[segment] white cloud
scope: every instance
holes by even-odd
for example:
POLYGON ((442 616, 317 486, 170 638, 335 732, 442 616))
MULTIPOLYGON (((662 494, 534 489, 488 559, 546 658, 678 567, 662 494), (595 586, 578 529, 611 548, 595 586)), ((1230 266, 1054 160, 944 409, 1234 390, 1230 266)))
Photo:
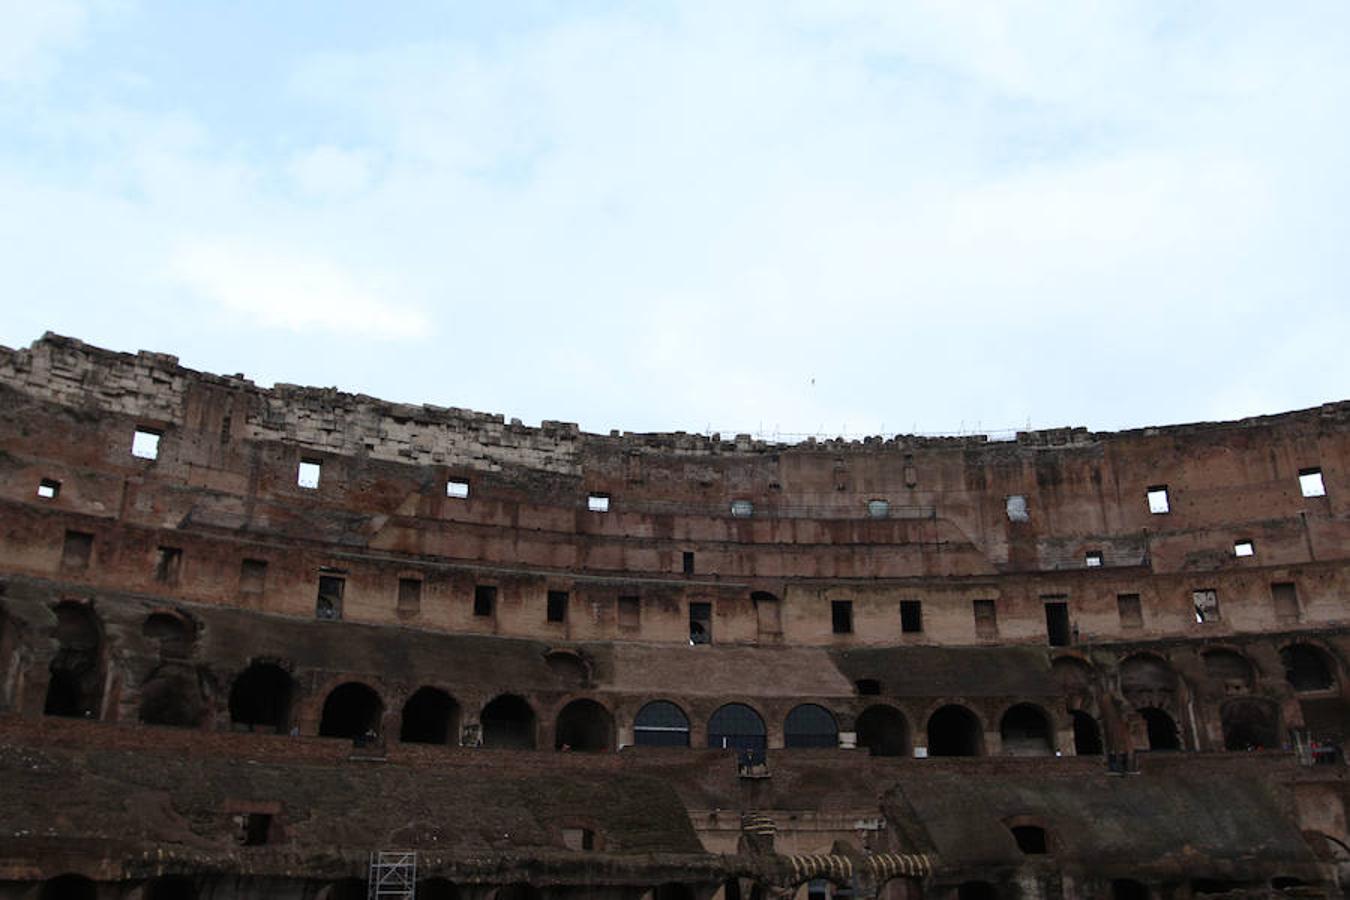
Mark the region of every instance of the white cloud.
POLYGON ((373 165, 369 154, 360 150, 350 150, 324 144, 293 155, 287 167, 290 175, 302 192, 315 197, 324 197, 348 195, 360 192, 368 186, 372 177, 373 165))
POLYGON ((55 71, 59 52, 79 44, 88 22, 84 4, 71 0, 0 0, 0 83, 9 82, 28 83, 40 81, 55 71))

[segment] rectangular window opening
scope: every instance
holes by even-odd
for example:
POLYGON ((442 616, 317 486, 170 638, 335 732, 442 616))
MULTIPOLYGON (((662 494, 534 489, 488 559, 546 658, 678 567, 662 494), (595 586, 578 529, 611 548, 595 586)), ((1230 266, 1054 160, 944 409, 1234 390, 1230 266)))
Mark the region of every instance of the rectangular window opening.
POLYGON ((919 633, 923 631, 922 612, 922 603, 918 601, 900 601, 901 633, 919 633))
POLYGON ((264 592, 268 563, 262 560, 252 559, 245 559, 241 561, 240 576, 240 592, 247 594, 260 594, 264 592))
POLYGON ((1277 620, 1284 623, 1297 622, 1299 618, 1299 603, 1295 584, 1291 582, 1277 582, 1271 584, 1271 593, 1277 620))
POLYGON ((998 637, 996 605, 995 601, 991 599, 978 599, 973 601, 973 609, 976 634, 978 638, 990 639, 998 637))
POLYGON ((64 539, 61 565, 64 570, 71 571, 79 571, 87 568, 91 559, 94 534, 70 530, 66 530, 64 539))
POLYGON ((448 480, 446 483, 446 496, 450 498, 459 499, 467 499, 469 496, 469 482, 461 480, 448 480))
POLYGON ((55 499, 59 494, 61 486, 60 481, 48 478, 44 478, 40 480, 37 490, 37 497, 44 499, 55 499))
POLYGON ((1052 646, 1068 646, 1071 641, 1071 633, 1068 603, 1063 600, 1048 600, 1044 603, 1048 642, 1052 646))
POLYGON ((497 596, 497 587, 492 585, 475 585, 473 612, 475 617, 490 617, 494 615, 495 604, 497 596))
POLYGON ((320 482, 322 462, 318 460, 307 459, 301 461, 298 466, 297 481, 298 486, 305 489, 318 489, 320 482))
POLYGON ((1103 555, 1102 551, 1088 551, 1085 555, 1085 566, 1090 568, 1101 567, 1103 564, 1103 555))
POLYGON ((867 509, 869 517, 879 519, 883 519, 889 517, 889 503, 886 499, 872 499, 867 502, 867 509))
POLYGON ((151 460, 157 459, 159 448, 159 444, 162 433, 156 430, 137 427, 134 432, 131 453, 134 457, 151 460))
POLYGON ((400 617, 411 617, 419 614, 423 584, 422 580, 418 578, 399 578, 398 583, 398 588, 396 612, 400 617))
POLYGON ((1207 588, 1192 591, 1192 595, 1195 613, 1195 619, 1198 624, 1210 623, 1219 621, 1219 607, 1216 589, 1207 588))
POLYGON ((1250 557, 1254 556, 1254 544, 1252 540, 1239 540, 1234 543, 1234 555, 1237 557, 1250 557))
POLYGON ((640 627, 640 598, 636 596, 619 596, 618 601, 618 624, 621 629, 635 630, 640 627))
POLYGON ((846 600, 831 600, 832 628, 834 634, 851 634, 853 630, 853 608, 852 601, 846 600))
POLYGON ((695 553, 690 551, 685 551, 682 555, 682 571, 684 575, 691 575, 695 574, 695 553))
POLYGON ((182 556, 182 548, 159 546, 155 574, 156 581, 168 584, 177 583, 181 566, 182 556))
POLYGON ((1140 594, 1119 594, 1117 598, 1118 610, 1121 627, 1125 629, 1137 629, 1143 627, 1141 602, 1140 594))
POLYGON ((712 644, 712 607, 710 602, 689 602, 689 645, 712 644))
POLYGON ((1325 496, 1325 487, 1321 468, 1314 467, 1299 470, 1299 485, 1303 497, 1318 497, 1325 496))
POLYGON ((567 591, 555 590, 548 590, 547 595, 547 602, 546 617, 548 622, 561 623, 566 621, 569 601, 569 595, 567 591))
POLYGON ((345 576, 338 574, 320 574, 316 599, 315 613, 316 619, 337 621, 342 618, 343 597, 345 588, 345 576))
POLYGON ((269 844, 272 827, 272 815, 264 813, 248 813, 243 816, 244 821, 242 827, 244 846, 263 846, 269 844))
POLYGON ((738 518, 748 518, 753 516, 754 510, 754 506, 753 501, 742 499, 732 501, 730 511, 732 516, 738 518))
POLYGON ((592 493, 588 495, 587 507, 589 511, 599 513, 607 513, 610 508, 610 495, 602 493, 592 493))
POLYGON ((1166 485, 1158 485, 1147 488, 1147 496, 1150 514, 1158 515, 1170 513, 1170 501, 1169 490, 1166 485))
POLYGON ((1011 522, 1025 522, 1029 521, 1029 515, 1027 503, 1025 495, 1010 495, 1006 497, 1005 506, 1007 517, 1011 522))

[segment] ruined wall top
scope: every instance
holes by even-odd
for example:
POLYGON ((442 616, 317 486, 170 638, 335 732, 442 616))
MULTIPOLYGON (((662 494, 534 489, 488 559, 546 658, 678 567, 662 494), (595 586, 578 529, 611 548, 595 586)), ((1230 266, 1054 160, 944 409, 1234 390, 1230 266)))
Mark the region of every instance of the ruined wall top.
POLYGON ((338 390, 279 383, 266 390, 240 374, 225 377, 182 367, 176 356, 154 352, 122 353, 89 345, 82 341, 48 332, 25 349, 0 348, 0 383, 26 394, 72 408, 129 415, 153 424, 183 425, 191 393, 227 394, 244 401, 248 413, 239 433, 251 439, 280 440, 328 452, 398 461, 490 468, 509 463, 560 472, 578 471, 581 451, 650 452, 693 456, 791 451, 846 453, 999 446, 1044 447, 1086 446, 1115 437, 1192 434, 1220 429, 1259 427, 1296 420, 1350 423, 1350 401, 1335 402, 1305 410, 1228 422, 1165 426, 1106 433, 1071 427, 1017 432, 1013 441, 997 441, 984 434, 953 436, 896 435, 780 443, 742 434, 726 440, 721 434, 611 432, 607 435, 582 432, 576 423, 545 420, 536 428, 515 419, 461 408, 397 403, 338 390))

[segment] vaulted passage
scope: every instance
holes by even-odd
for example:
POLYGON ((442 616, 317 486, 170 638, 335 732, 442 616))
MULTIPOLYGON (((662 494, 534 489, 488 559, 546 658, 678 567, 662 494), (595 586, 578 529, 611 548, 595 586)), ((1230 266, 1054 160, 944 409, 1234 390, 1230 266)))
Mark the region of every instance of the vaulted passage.
POLYGON ((377 693, 367 685, 357 682, 347 682, 334 689, 325 700, 320 727, 320 736, 352 739, 372 733, 378 734, 383 713, 383 703, 377 693))
POLYGON ((399 740, 404 743, 457 744, 460 730, 460 707, 445 691, 432 687, 426 686, 417 690, 403 706, 399 740))
POLYGON ((869 707, 860 714, 856 722, 857 745, 867 749, 872 756, 906 757, 910 751, 909 730, 907 721, 900 711, 888 705, 878 704, 869 707))
POLYGON ((1073 729, 1075 754, 1081 756, 1102 755, 1104 748, 1100 728, 1095 718, 1083 710, 1071 710, 1073 729))
POLYGON ((251 729, 284 733, 289 726, 292 690, 292 679, 284 669, 274 664, 254 663, 237 676, 231 689, 229 704, 231 722, 251 729))
POLYGON ((1031 704, 1018 704, 1007 711, 1001 720, 1000 729, 1004 754, 1016 756, 1047 756, 1053 753, 1053 737, 1049 720, 1044 711, 1031 704))
POLYGON ((838 726, 832 714, 824 707, 814 704, 802 704, 792 709, 785 720, 784 731, 785 746, 789 748, 836 748, 838 744, 838 726))
POLYGON ((534 749, 536 745, 536 717, 534 711, 524 699, 515 695, 508 694, 497 697, 484 708, 480 716, 483 746, 491 748, 524 749, 534 749))
POLYGON ((1173 751, 1181 749, 1181 743, 1175 721, 1165 712, 1159 709, 1150 707, 1138 710, 1146 724, 1149 749, 1155 751, 1173 751))
POLYGON ((69 874, 46 880, 38 894, 38 900, 96 900, 97 888, 95 882, 82 876, 69 874))
POLYGON ((555 749, 591 752, 601 752, 614 749, 614 729, 612 715, 600 704, 592 700, 582 699, 571 702, 559 712, 555 729, 555 749))
POLYGON ((690 742, 688 717, 677 705, 668 701, 653 701, 644 705, 637 714, 634 727, 634 743, 639 746, 669 746, 688 747, 690 742))
POLYGON ((933 756, 980 756, 983 743, 978 719, 971 711, 962 706, 953 704, 940 708, 930 717, 927 728, 928 742, 928 755, 933 756))
POLYGON ((72 602, 62 602, 56 608, 56 635, 59 648, 49 667, 49 680, 44 709, 46 715, 72 717, 98 717, 102 698, 101 629, 98 620, 88 606, 72 602))

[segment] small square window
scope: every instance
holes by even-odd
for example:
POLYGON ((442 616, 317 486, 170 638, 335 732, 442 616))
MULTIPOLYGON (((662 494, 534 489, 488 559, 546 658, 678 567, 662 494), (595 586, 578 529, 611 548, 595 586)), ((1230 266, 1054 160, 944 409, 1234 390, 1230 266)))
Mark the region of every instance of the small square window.
POLYGON ((684 575, 691 575, 695 574, 695 554, 691 551, 684 551, 682 555, 682 571, 684 575))
POLYGON ((1254 556, 1254 543, 1250 540, 1239 540, 1234 543, 1234 555, 1237 557, 1250 557, 1254 556))
POLYGON ((712 607, 710 602, 689 602, 689 645, 712 644, 712 607))
POLYGON ((64 539, 62 559, 62 569, 70 571, 84 570, 88 567, 92 553, 94 535, 89 533, 67 530, 64 539))
POLYGON ((469 496, 469 482, 460 480, 449 480, 446 484, 446 496, 451 498, 460 499, 467 499, 469 496))
POLYGON ((1166 514, 1170 512, 1170 501, 1168 487, 1164 485, 1148 487, 1147 496, 1150 514, 1166 514))
POLYGON ((1199 589, 1192 592, 1196 622, 1201 624, 1219 621, 1219 608, 1216 589, 1199 589))
POLYGON ((1139 594, 1121 594, 1117 595, 1118 610, 1121 627, 1127 629, 1137 629, 1143 627, 1141 602, 1139 594))
POLYGON ((749 500, 741 499, 732 501, 730 509, 731 515, 738 518, 747 518, 753 516, 754 508, 753 502, 749 500))
POLYGON ((588 497, 587 507, 590 512, 607 513, 610 508, 610 495, 601 493, 591 493, 588 497))
POLYGON ((245 559, 241 561, 240 578, 240 592, 247 594, 260 594, 264 592, 266 579, 267 561, 252 559, 245 559))
POLYGON ((162 583, 172 584, 177 582, 181 566, 182 556, 181 548, 160 546, 158 550, 158 555, 155 576, 156 580, 162 583))
POLYGON ((137 428, 134 433, 131 452, 134 457, 152 460, 156 459, 158 455, 161 432, 142 428, 137 428))
POLYGON ((1007 517, 1011 522, 1025 522, 1029 521, 1029 516, 1027 502, 1024 495, 1010 495, 1006 498, 1005 505, 1007 517))
POLYGON ((852 602, 848 600, 835 600, 831 602, 833 634, 849 634, 853 632, 853 615, 852 602))
POLYGON ((496 586, 488 585, 477 585, 475 589, 473 611, 474 616, 481 617, 493 617, 497 590, 496 586))
POLYGON ((37 497, 44 499, 54 499, 59 495, 61 483, 53 479, 45 478, 40 481, 37 491, 37 497))
POLYGON ((317 489, 320 483, 322 463, 318 460, 303 460, 299 463, 297 479, 298 486, 307 489, 317 489))
POLYGON ((1101 567, 1103 564, 1103 555, 1101 551, 1088 551, 1085 556, 1085 566, 1090 568, 1101 567))
POLYGON ((867 502, 868 517, 882 519, 889 517, 889 502, 884 499, 872 499, 867 502))
POLYGON ((922 612, 922 603, 918 601, 900 601, 901 629, 902 633, 919 633, 923 631, 922 612))
POLYGON ((1300 489, 1303 497, 1318 497, 1325 496, 1325 487, 1321 468, 1300 469, 1299 476, 1300 489))
POLYGON ((550 590, 547 594, 547 606, 546 617, 548 622, 561 623, 566 621, 569 598, 568 591, 550 590))

